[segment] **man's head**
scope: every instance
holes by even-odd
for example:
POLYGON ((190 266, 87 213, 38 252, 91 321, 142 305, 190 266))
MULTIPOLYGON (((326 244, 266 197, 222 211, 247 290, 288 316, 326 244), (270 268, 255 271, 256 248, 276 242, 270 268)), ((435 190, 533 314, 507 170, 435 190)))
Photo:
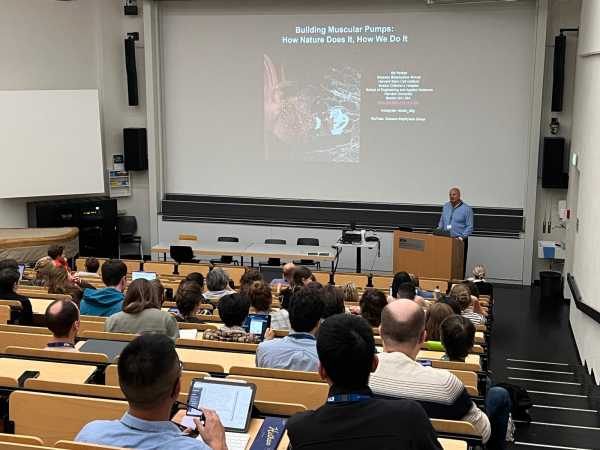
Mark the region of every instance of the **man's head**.
POLYGON ((180 391, 181 366, 172 340, 165 335, 152 333, 153 334, 143 334, 132 341, 124 348, 119 357, 118 364, 119 384, 130 406, 139 410, 149 410, 161 407, 170 407, 177 398, 180 391))
POLYGON ((342 289, 332 285, 328 285, 323 288, 323 295, 324 309, 322 315, 324 319, 336 314, 345 313, 344 294, 342 289))
POLYGON ((425 324, 425 313, 419 305, 410 300, 400 299, 389 304, 382 310, 380 332, 386 350, 399 351, 406 354, 414 359, 418 353, 421 345, 426 339, 425 324))
POLYGON ((283 266, 283 276, 286 281, 290 284, 292 284, 293 274, 294 268, 295 270, 295 265, 292 263, 288 263, 283 266))
POLYGON ((415 300, 416 290, 415 285, 411 282, 407 282, 399 285, 396 294, 396 298, 401 299, 415 300))
POLYGON ((371 327, 362 317, 346 314, 337 314, 326 319, 321 325, 317 338, 317 350, 320 362, 319 372, 322 378, 332 384, 345 389, 362 389, 367 386, 370 373, 377 368, 378 360, 376 354, 375 343, 371 327))
POLYGON ((312 274, 311 270, 304 266, 296 266, 293 271, 292 280, 292 285, 295 287, 300 287, 312 281, 312 274))
POLYGON ((97 273, 99 269, 100 265, 99 261, 97 258, 93 257, 87 257, 85 261, 85 268, 86 272, 91 273, 97 273))
POLYGON ((185 281, 192 281, 198 284, 201 289, 203 289, 204 288, 205 278, 201 273, 197 272, 194 272, 190 273, 186 276, 185 281))
POLYGON ((48 305, 45 314, 45 319, 46 325, 55 338, 70 338, 74 340, 77 334, 79 327, 79 322, 80 316, 78 307, 72 300, 55 300, 48 305))
POLYGON ((110 259, 112 260, 108 260, 102 265, 101 270, 102 279, 107 287, 113 287, 122 292, 126 288, 126 283, 127 267, 122 261, 118 260, 114 260, 110 259))
POLYGON ((15 288, 20 276, 18 271, 11 268, 5 268, 0 271, 0 292, 12 292, 15 288))
POLYGON ((440 328, 441 340, 449 359, 455 361, 464 361, 474 344, 475 332, 475 327, 469 319, 459 315, 454 315, 445 319, 441 324, 440 328))
POLYGON ((209 291, 220 291, 225 289, 228 285, 229 281, 229 277, 227 273, 223 269, 219 267, 214 267, 208 274, 206 279, 207 287, 209 291))
POLYGON ((179 285, 175 297, 175 301, 180 314, 184 317, 191 317, 203 299, 201 286, 194 281, 184 280, 179 285))
POLYGON ((265 281, 262 275, 257 269, 251 268, 247 268, 240 280, 240 291, 247 290, 254 282, 261 281, 265 281))
POLYGON ((240 326, 243 324, 249 312, 250 304, 248 298, 237 293, 233 293, 221 297, 218 304, 218 311, 221 319, 227 327, 240 326))
POLYGON ((391 289, 392 287, 392 289, 391 293, 392 297, 397 298, 397 292, 400 285, 404 283, 410 282, 412 281, 410 275, 406 272, 402 271, 396 273, 393 278, 391 289))
POLYGON ((459 203, 461 198, 461 192, 459 188, 457 187, 452 187, 449 191, 449 199, 452 204, 455 205, 459 203))
POLYGON ((19 266, 17 261, 14 259, 6 259, 0 261, 0 270, 7 268, 19 271, 19 266))
POLYGON ((48 249, 48 256, 55 260, 63 255, 64 247, 59 245, 51 245, 48 249))
POLYGON ((292 329, 297 332, 304 332, 308 333, 318 328, 324 309, 324 305, 322 297, 323 293, 321 288, 309 286, 310 287, 303 287, 295 291, 290 300, 289 310, 289 318, 292 329))
POLYGON ((359 304, 361 311, 361 316, 366 319, 369 324, 373 327, 379 327, 381 320, 381 314, 387 303, 387 299, 384 293, 374 288, 366 288, 360 299, 359 304))
POLYGON ((450 292, 450 295, 456 298, 461 308, 461 312, 468 308, 472 305, 471 293, 469 289, 466 285, 462 284, 458 284, 453 286, 450 292))

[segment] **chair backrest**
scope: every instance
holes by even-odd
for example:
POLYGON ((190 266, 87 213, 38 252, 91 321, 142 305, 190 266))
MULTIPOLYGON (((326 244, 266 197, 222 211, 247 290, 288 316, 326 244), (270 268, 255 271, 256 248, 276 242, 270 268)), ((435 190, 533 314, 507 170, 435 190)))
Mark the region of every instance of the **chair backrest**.
POLYGON ((393 281, 393 277, 388 276, 384 276, 374 275, 372 278, 372 283, 373 287, 377 289, 386 291, 387 294, 387 292, 391 286, 393 281))
POLYGON ((178 269, 179 275, 183 277, 187 276, 191 273, 196 272, 201 273, 205 278, 210 270, 210 266, 207 264, 179 264, 178 269))
POLYGON ((30 378, 25 381, 24 387, 31 390, 67 394, 114 399, 126 399, 118 384, 116 385, 78 384, 52 381, 30 378))
POLYGON ((221 268, 228 274, 229 278, 234 282, 235 286, 239 286, 240 284, 241 277, 243 276, 245 272, 245 268, 243 267, 238 267, 226 266, 221 268))
MULTIPOLYGON (((82 333, 84 331, 104 331, 104 322, 97 321, 93 321, 81 320, 80 323, 79 333, 82 333)), ((85 315, 81 317, 85 318, 85 315)))
POLYGON ((98 331, 93 331, 89 330, 79 333, 80 337, 88 339, 110 340, 119 341, 131 341, 135 339, 138 335, 137 334, 123 333, 110 332, 98 331))
POLYGON ((313 382, 324 382, 317 372, 308 372, 289 370, 254 367, 232 366, 229 370, 229 375, 239 375, 266 378, 272 378, 313 382))
POLYGON ((179 234, 178 239, 179 240, 185 240, 196 241, 198 240, 198 236, 193 234, 179 234))
POLYGON ((225 236, 221 236, 217 238, 218 243, 219 242, 239 242, 239 238, 237 237, 225 236))
POLYGON ((52 336, 48 334, 20 333, 22 332, 8 332, 2 331, 0 334, 0 352, 4 353, 7 347, 12 346, 17 346, 41 349, 45 348, 52 336))
POLYGON ((317 238, 298 238, 297 241, 297 245, 314 246, 319 246, 319 239, 317 238))
POLYGON ((12 442, 8 442, 0 441, 0 448, 3 450, 56 450, 55 447, 51 447, 40 445, 12 442))
POLYGON ((189 262, 193 260, 194 254, 191 246, 187 246, 171 245, 170 248, 170 257, 178 263, 189 262))
POLYGON ((41 358, 48 359, 53 359, 65 361, 75 361, 87 363, 99 363, 106 364, 110 362, 107 355, 98 353, 76 352, 69 352, 57 350, 49 350, 37 348, 33 348, 13 346, 9 346, 5 348, 4 353, 8 355, 22 356, 31 357, 31 359, 37 359, 41 358))
POLYGON ((316 281, 320 283, 324 286, 326 286, 330 281, 330 273, 328 272, 313 272, 313 276, 315 277, 316 281))
POLYGON ((0 305, 0 324, 7 324, 9 320, 10 322, 10 317, 11 313, 10 306, 6 305, 0 305))
POLYGON ((335 273, 334 279, 335 285, 339 286, 343 286, 350 283, 354 284, 357 288, 366 289, 368 282, 368 276, 361 274, 351 274, 335 273))
POLYGON ((128 405, 126 401, 113 400, 25 391, 13 391, 9 398, 9 419, 14 422, 15 433, 38 436, 47 444, 52 444, 59 440, 73 440, 83 426, 94 420, 112 420, 119 419, 127 409, 128 405))
POLYGON ((2 444, 9 442, 14 443, 32 445, 37 445, 41 446, 43 444, 42 440, 38 438, 33 436, 19 435, 3 433, 0 433, 0 448, 2 448, 2 444))
POLYGON ((264 243, 267 244, 287 245, 287 241, 284 239, 278 239, 268 238, 270 239, 265 239, 264 243))
POLYGON ((135 216, 118 216, 117 218, 119 235, 123 236, 127 236, 134 235, 137 231, 137 221, 135 216))
MULTIPOLYGON (((195 371, 183 370, 181 377, 181 392, 187 393, 191 384, 192 380, 196 378, 202 378, 210 376, 207 372, 195 371)), ((118 366, 115 363, 106 367, 105 376, 105 384, 112 387, 115 386, 119 386, 118 366)))
POLYGON ((152 262, 148 261, 143 264, 143 270, 147 272, 154 272, 160 275, 172 275, 175 267, 174 263, 162 262, 152 262))
POLYGON ((135 271, 139 271, 140 270, 142 261, 140 260, 131 260, 123 259, 125 260, 120 260, 126 265, 128 273, 130 274, 135 271))

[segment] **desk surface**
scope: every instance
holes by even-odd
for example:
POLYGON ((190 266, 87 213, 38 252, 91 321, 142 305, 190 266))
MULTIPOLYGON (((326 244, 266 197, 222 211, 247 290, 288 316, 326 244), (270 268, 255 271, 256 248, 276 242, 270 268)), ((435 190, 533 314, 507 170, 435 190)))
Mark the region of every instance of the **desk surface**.
POLYGON ((438 440, 442 446, 444 450, 467 450, 467 443, 468 442, 454 439, 439 438, 438 440))
POLYGON ((228 352, 222 350, 218 351, 178 348, 176 350, 181 361, 185 363, 192 363, 215 364, 222 366, 227 373, 232 366, 255 367, 255 354, 245 353, 228 352))
POLYGON ((0 358, 0 373, 6 377, 17 379, 27 370, 38 371, 40 372, 38 379, 48 381, 83 384, 96 370, 96 366, 63 363, 44 361, 7 358, 0 358))
POLYGON ((53 300, 49 299, 42 299, 30 298, 31 303, 32 305, 32 309, 34 314, 44 315, 46 310, 48 306, 53 300))
POLYGON ((171 242, 160 242, 152 247, 151 253, 168 253, 171 245, 178 245, 191 247, 194 253, 200 255, 218 256, 222 255, 241 256, 249 257, 298 258, 326 261, 331 261, 335 259, 336 251, 329 246, 312 246, 265 244, 258 243, 222 242, 182 241, 175 241, 171 242))

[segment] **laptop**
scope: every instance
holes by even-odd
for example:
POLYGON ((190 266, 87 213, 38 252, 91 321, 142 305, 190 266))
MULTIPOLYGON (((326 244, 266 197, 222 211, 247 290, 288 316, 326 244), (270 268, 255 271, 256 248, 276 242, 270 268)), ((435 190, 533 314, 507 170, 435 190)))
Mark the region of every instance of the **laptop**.
POLYGON ((265 266, 260 266, 260 272, 265 282, 270 283, 274 279, 283 279, 283 267, 265 266))
POLYGON ((155 280, 157 276, 155 272, 154 272, 153 272, 134 271, 133 273, 132 271, 132 281, 138 279, 147 279, 145 280, 151 281, 155 280))
POLYGON ((216 411, 224 427, 227 446, 229 450, 242 450, 246 448, 250 437, 248 431, 250 424, 256 389, 255 385, 251 383, 204 378, 195 378, 190 386, 187 415, 181 424, 188 427, 193 421, 192 417, 201 415, 201 406, 216 411))

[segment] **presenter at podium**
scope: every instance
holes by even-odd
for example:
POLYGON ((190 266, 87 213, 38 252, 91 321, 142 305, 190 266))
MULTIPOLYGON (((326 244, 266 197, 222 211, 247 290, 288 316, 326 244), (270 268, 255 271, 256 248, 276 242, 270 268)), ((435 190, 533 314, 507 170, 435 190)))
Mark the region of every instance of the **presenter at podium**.
POLYGON ((452 237, 463 240, 464 245, 463 277, 465 272, 466 267, 468 244, 468 237, 473 233, 473 212, 471 207, 462 201, 460 189, 456 187, 452 187, 449 192, 449 202, 444 204, 441 216, 439 221, 438 228, 447 232, 452 237))

